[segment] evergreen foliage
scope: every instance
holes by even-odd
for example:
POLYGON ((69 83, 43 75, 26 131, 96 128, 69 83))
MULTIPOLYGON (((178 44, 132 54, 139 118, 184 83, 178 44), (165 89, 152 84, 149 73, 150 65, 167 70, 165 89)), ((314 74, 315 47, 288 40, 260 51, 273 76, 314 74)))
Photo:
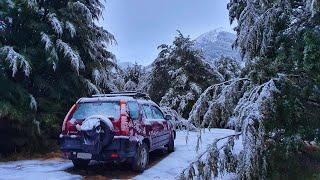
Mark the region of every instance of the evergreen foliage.
POLYGON ((0 132, 0 138, 6 138, 5 144, 1 144, 0 154, 6 154, 10 152, 20 152, 21 150, 38 151, 51 144, 51 139, 57 139, 64 116, 72 104, 80 97, 99 92, 109 91, 113 88, 111 70, 115 65, 115 57, 106 50, 107 45, 114 42, 113 36, 108 32, 94 23, 99 18, 104 7, 99 0, 72 0, 58 1, 36 0, 6 0, 0 2, 0 95, 1 99, 0 104, 0 127, 6 130, 0 132))
POLYGON ((162 105, 174 109, 184 117, 187 117, 193 105, 203 90, 207 88, 211 84, 223 81, 223 76, 203 61, 200 52, 193 49, 193 43, 189 37, 185 37, 182 33, 178 31, 178 35, 175 39, 172 45, 161 45, 157 48, 160 50, 158 57, 153 64, 153 69, 150 76, 150 87, 148 88, 148 92, 151 98, 162 105))
POLYGON ((186 179, 216 177, 225 173, 236 173, 239 179, 264 179, 273 178, 280 179, 285 177, 304 178, 305 173, 301 172, 304 166, 311 167, 306 161, 320 161, 315 156, 311 159, 310 144, 319 144, 320 113, 320 86, 319 77, 320 73, 319 64, 320 3, 316 0, 277 1, 253 0, 230 0, 228 6, 231 22, 236 21, 237 40, 234 45, 240 48, 242 55, 248 59, 247 65, 240 76, 249 78, 250 82, 245 88, 243 93, 241 86, 234 88, 234 92, 224 93, 232 84, 236 85, 237 79, 222 85, 220 84, 209 87, 202 95, 194 107, 190 117, 194 122, 219 123, 227 123, 239 133, 229 137, 227 143, 220 142, 221 146, 217 146, 217 141, 207 149, 207 159, 200 158, 182 173, 180 179, 186 179), (242 149, 239 154, 234 152, 234 138, 241 136, 242 149), (208 113, 211 118, 206 118, 208 113), (229 97, 240 97, 240 99, 229 97), (297 176, 286 176, 293 174, 297 176))
POLYGON ((241 73, 241 69, 242 69, 238 61, 232 58, 228 57, 224 57, 222 56, 221 58, 216 61, 215 60, 214 66, 217 70, 223 77, 225 81, 227 81, 239 77, 241 73))
MULTIPOLYGON (((320 83, 319 79, 320 73, 320 54, 319 50, 320 46, 319 40, 320 34, 320 3, 316 0, 278 1, 236 1, 230 0, 229 7, 231 20, 238 20, 237 30, 238 36, 236 43, 240 48, 243 54, 251 57, 251 69, 250 76, 254 83, 260 84, 274 77, 279 76, 286 80, 278 84, 278 88, 280 92, 274 107, 275 111, 273 121, 269 120, 265 122, 266 133, 276 134, 277 138, 267 137, 273 140, 271 141, 272 146, 268 149, 268 158, 270 159, 277 154, 283 154, 284 160, 287 160, 304 151, 303 141, 315 141, 319 138, 317 133, 320 127, 319 113, 320 107, 320 83)), ((271 163, 269 169, 274 173, 280 172, 282 167, 271 163)))

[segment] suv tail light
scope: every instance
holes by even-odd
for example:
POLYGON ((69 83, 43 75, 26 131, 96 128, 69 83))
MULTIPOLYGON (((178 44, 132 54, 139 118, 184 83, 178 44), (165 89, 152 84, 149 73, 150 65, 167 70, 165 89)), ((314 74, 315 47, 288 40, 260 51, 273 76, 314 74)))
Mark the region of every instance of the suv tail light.
POLYGON ((78 105, 74 104, 69 111, 65 117, 62 125, 62 134, 67 134, 68 127, 66 126, 68 126, 68 122, 71 118, 72 114, 73 114, 77 107, 77 106, 78 105))
POLYGON ((120 101, 121 114, 120 115, 120 135, 127 136, 129 135, 129 123, 128 119, 129 120, 127 116, 126 106, 125 101, 120 101))

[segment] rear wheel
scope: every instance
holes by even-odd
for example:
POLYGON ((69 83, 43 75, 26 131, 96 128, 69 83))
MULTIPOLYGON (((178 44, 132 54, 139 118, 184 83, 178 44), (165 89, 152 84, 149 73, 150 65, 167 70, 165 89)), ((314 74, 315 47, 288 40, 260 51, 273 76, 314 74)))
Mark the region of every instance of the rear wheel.
POLYGON ((91 160, 76 159, 71 161, 73 162, 73 164, 75 168, 83 169, 87 168, 90 161, 91 160))
POLYGON ((168 151, 169 153, 174 152, 174 135, 171 135, 169 142, 166 146, 168 149, 168 151))
POLYGON ((137 172, 143 172, 146 168, 148 164, 149 160, 149 151, 148 147, 146 143, 142 143, 140 146, 138 146, 136 153, 132 160, 132 169, 137 172))

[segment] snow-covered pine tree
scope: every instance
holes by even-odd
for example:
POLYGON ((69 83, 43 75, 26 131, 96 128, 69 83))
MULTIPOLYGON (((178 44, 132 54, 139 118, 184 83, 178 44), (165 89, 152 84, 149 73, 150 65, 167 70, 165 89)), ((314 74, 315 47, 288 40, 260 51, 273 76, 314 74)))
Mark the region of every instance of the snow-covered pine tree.
MULTIPOLYGON (((320 5, 318 1, 312 0, 282 1, 246 0, 231 0, 228 5, 231 21, 236 20, 238 24, 235 29, 238 35, 235 45, 239 47, 244 57, 248 57, 248 64, 242 74, 250 79, 250 83, 245 92, 235 106, 228 122, 238 133, 228 139, 227 144, 220 141, 213 143, 203 155, 181 174, 181 179, 189 179, 194 178, 207 179, 228 173, 236 173, 238 179, 265 179, 269 178, 284 179, 314 177, 312 173, 319 173, 316 169, 319 163, 312 164, 304 162, 320 162, 309 149, 311 144, 319 144, 319 131, 320 123, 319 119, 320 101, 319 60, 320 54, 318 50, 320 46, 319 40, 320 34, 319 24, 320 20, 320 5), (242 150, 237 154, 234 137, 241 137, 242 150)), ((207 111, 208 106, 203 99, 216 101, 214 97, 223 96, 223 91, 214 96, 209 93, 214 86, 205 91, 208 95, 204 93, 194 108, 194 119, 200 118, 207 111)))
POLYGON ((281 177, 282 170, 285 169, 291 177, 296 178, 300 173, 314 168, 309 166, 309 167, 297 158, 308 160, 308 156, 303 141, 308 142, 313 142, 319 139, 317 133, 320 126, 319 116, 320 104, 320 43, 319 39, 320 35, 320 4, 318 0, 275 1, 237 1, 231 0, 229 4, 230 19, 238 22, 236 29, 238 36, 236 43, 243 53, 251 58, 251 69, 250 76, 254 83, 259 84, 277 76, 285 77, 283 82, 277 85, 281 95, 279 96, 275 105, 274 121, 266 121, 265 129, 266 134, 271 133, 273 137, 266 137, 272 142, 267 154, 267 159, 269 163, 269 176, 276 178, 281 177))
POLYGON ((182 35, 179 31, 178 35, 175 39, 172 45, 162 45, 157 48, 160 50, 158 57, 153 64, 153 69, 151 73, 150 80, 149 94, 155 101, 160 103, 160 105, 169 107, 176 110, 184 117, 187 117, 193 105, 203 90, 207 88, 211 84, 223 81, 224 80, 221 74, 203 61, 199 51, 193 49, 193 43, 190 38, 182 35))
POLYGON ((233 79, 234 79, 240 76, 241 70, 242 68, 238 61, 232 58, 228 57, 223 57, 223 56, 218 59, 218 60, 214 62, 214 66, 218 71, 224 78, 225 82, 226 81, 233 79))
POLYGON ((275 105, 275 98, 278 94, 278 90, 276 87, 276 82, 282 81, 279 79, 273 79, 263 84, 255 87, 245 93, 236 106, 233 111, 233 115, 230 118, 235 120, 236 128, 236 132, 234 135, 215 140, 200 157, 181 173, 180 179, 192 179, 196 178, 205 179, 212 179, 226 174, 227 173, 233 173, 237 174, 237 179, 265 179, 266 177, 267 166, 265 154, 267 149, 265 138, 265 121, 273 117, 273 111, 269 109, 275 105), (235 142, 240 135, 241 139, 235 142), (227 141, 220 141, 227 139, 227 141))
POLYGON ((137 89, 137 84, 133 81, 130 79, 125 83, 123 90, 124 88, 124 91, 136 91, 137 89))
POLYGON ((143 76, 145 73, 145 71, 142 65, 139 65, 139 64, 135 62, 132 66, 128 66, 125 70, 124 78, 125 82, 129 81, 130 80, 134 82, 135 84, 139 84, 141 76, 143 76))
POLYGON ((136 62, 131 66, 128 66, 125 70, 124 68, 123 76, 125 84, 124 86, 124 90, 127 90, 132 91, 132 90, 136 91, 147 92, 147 90, 144 90, 143 86, 147 83, 149 82, 144 79, 150 74, 146 72, 145 67, 144 67, 136 62))
POLYGON ((103 6, 100 0, 76 0, 54 1, 32 0, 11 0, 9 1, 0 1, 0 19, 1 23, 0 44, 0 120, 5 123, 0 127, 5 127, 6 131, 1 131, 1 137, 8 137, 6 146, 2 146, 5 152, 9 152, 13 149, 19 150, 23 146, 35 150, 45 147, 45 143, 51 141, 41 141, 34 126, 40 124, 42 135, 57 138, 65 112, 77 98, 94 93, 109 91, 114 88, 111 70, 115 64, 115 56, 106 50, 108 44, 113 43, 114 39, 110 33, 94 23, 101 17, 103 6), (37 137, 39 141, 32 141, 37 137))

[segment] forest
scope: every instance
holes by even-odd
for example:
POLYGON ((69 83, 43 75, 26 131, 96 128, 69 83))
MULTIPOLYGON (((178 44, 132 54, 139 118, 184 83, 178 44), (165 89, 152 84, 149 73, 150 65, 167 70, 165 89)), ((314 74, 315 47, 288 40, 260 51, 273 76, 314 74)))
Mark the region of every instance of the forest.
POLYGON ((115 55, 108 50, 109 46, 117 43, 116 38, 107 30, 97 24, 105 8, 102 0, 1 0, 0 6, 0 160, 20 154, 27 156, 38 153, 45 153, 58 150, 58 140, 63 120, 70 107, 80 98, 102 93, 118 91, 136 91, 148 93, 153 101, 164 107, 172 109, 199 129, 199 139, 203 128, 221 128, 235 130, 235 134, 227 137, 221 146, 220 138, 211 142, 204 155, 196 159, 179 175, 179 179, 213 179, 224 173, 232 173, 237 174, 238 179, 273 179, 320 178, 320 7, 320 0, 230 0, 227 6, 230 23, 235 25, 236 38, 233 42, 233 47, 239 54, 239 58, 222 55, 217 58, 207 57, 196 46, 196 42, 178 29, 174 41, 169 44, 159 44, 157 58, 148 66, 143 66, 137 63, 124 67, 120 66, 115 55), (240 152, 234 152, 236 142, 240 142, 243 148, 240 152))

